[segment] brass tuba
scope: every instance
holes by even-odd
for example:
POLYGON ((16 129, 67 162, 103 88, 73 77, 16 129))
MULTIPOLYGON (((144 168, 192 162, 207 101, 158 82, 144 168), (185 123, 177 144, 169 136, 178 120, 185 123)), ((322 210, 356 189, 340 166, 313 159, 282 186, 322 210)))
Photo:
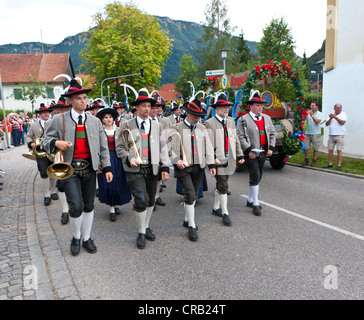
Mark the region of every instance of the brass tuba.
POLYGON ((69 178, 73 173, 73 167, 65 162, 64 155, 62 150, 58 150, 56 154, 54 156, 54 163, 47 168, 47 173, 49 177, 54 179, 57 180, 63 180, 69 178))
POLYGON ((22 155, 28 159, 35 160, 37 159, 35 158, 43 158, 47 156, 47 153, 43 150, 41 148, 41 143, 42 139, 38 138, 31 140, 35 143, 35 147, 31 149, 28 153, 22 155))
POLYGON ((186 158, 181 135, 177 132, 173 132, 168 138, 168 142, 170 142, 172 141, 172 137, 173 135, 177 135, 179 139, 180 147, 180 151, 182 160, 185 167, 187 167, 191 165, 192 164, 189 164, 186 158))
POLYGON ((133 147, 135 154, 136 159, 139 165, 140 164, 145 164, 145 161, 143 161, 139 154, 134 138, 130 129, 129 128, 125 128, 121 133, 124 144, 126 147, 128 152, 130 148, 133 147), (125 134, 129 134, 130 136, 131 141, 129 142, 128 143, 126 136, 125 138, 125 134))

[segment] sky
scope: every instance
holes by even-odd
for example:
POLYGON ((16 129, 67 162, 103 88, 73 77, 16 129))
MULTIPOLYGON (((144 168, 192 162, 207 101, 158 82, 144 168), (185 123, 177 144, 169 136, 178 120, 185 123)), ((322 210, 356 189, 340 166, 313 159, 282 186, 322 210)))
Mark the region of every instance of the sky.
MULTIPOLYGON (((93 15, 102 11, 108 3, 115 2, 110 0, 0 0, 0 45, 9 43, 18 44, 24 42, 42 42, 50 44, 57 44, 66 38, 88 30, 93 26, 93 15)), ((296 46, 295 53, 302 57, 305 51, 308 58, 321 47, 326 35, 326 0, 310 0, 300 1, 300 6, 296 0, 226 0, 231 27, 236 27, 235 35, 239 35, 243 31, 246 40, 259 42, 263 35, 263 29, 274 19, 283 17, 290 29, 296 46)), ((201 23, 205 23, 205 11, 210 0, 118 0, 123 4, 132 2, 142 11, 147 14, 168 17, 174 20, 180 20, 201 23)))

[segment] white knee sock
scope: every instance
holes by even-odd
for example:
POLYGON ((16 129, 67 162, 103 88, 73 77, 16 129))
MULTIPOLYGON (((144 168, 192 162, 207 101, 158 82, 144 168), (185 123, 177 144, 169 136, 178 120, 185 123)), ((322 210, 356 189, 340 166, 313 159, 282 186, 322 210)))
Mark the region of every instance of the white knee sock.
POLYGON ((147 207, 146 212, 146 216, 145 227, 148 228, 149 228, 149 223, 153 212, 154 206, 152 207, 147 207))
POLYGON ((81 224, 82 226, 83 215, 79 216, 81 217, 76 218, 70 217, 70 222, 73 234, 73 237, 76 239, 80 239, 81 237, 81 224))
POLYGON ((58 192, 58 195, 61 202, 62 209, 62 213, 68 213, 69 209, 69 208, 66 197, 65 192, 58 192))
POLYGON ((110 213, 115 213, 115 206, 110 206, 110 213))
POLYGON ((213 209, 216 210, 220 208, 221 200, 221 196, 216 188, 215 193, 215 195, 213 209))
POLYGON ((258 198, 259 192, 259 185, 255 185, 257 186, 253 186, 251 187, 252 195, 253 205, 255 206, 259 206, 259 202, 258 198))
POLYGON ((228 214, 227 203, 228 201, 227 194, 222 194, 220 195, 221 199, 221 206, 222 214, 227 214, 228 216, 229 212, 228 214))
POLYGON ((46 179, 41 179, 42 181, 43 190, 44 194, 44 197, 50 197, 50 187, 49 178, 44 178, 46 179))
POLYGON ((86 241, 90 238, 93 222, 94 214, 94 210, 90 211, 92 212, 87 213, 83 212, 82 217, 83 215, 82 228, 82 236, 84 241, 86 241))
POLYGON ((51 194, 56 193, 57 193, 56 186, 56 180, 51 178, 49 178, 49 186, 50 192, 51 194))
POLYGON ((147 210, 142 211, 144 212, 137 212, 138 221, 139 225, 138 233, 140 233, 145 234, 146 230, 146 224, 145 226, 146 220, 147 210))
POLYGON ((248 202, 253 203, 253 198, 252 193, 253 195, 252 186, 249 186, 249 189, 248 202))
POLYGON ((188 223, 189 227, 193 227, 194 228, 196 227, 195 222, 195 211, 194 204, 190 205, 185 204, 185 218, 187 218, 188 223))

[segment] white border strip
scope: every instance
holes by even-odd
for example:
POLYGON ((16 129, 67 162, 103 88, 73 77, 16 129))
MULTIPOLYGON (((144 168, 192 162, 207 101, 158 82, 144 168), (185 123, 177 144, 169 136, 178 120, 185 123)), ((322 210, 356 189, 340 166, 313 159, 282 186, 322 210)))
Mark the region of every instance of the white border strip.
MULTIPOLYGON (((259 200, 260 203, 275 209, 286 213, 291 215, 305 220, 313 223, 327 228, 344 234, 355 238, 364 241, 364 236, 359 235, 351 232, 331 225, 311 218, 304 216, 286 209, 273 205, 263 201, 259 200)), ((241 197, 248 198, 248 196, 246 195, 240 195, 243 196, 241 197)))

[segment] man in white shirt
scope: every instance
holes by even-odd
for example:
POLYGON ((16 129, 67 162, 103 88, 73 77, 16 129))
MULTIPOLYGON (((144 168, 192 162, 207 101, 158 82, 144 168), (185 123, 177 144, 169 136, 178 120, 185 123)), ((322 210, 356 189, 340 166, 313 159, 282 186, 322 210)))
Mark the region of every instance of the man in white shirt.
POLYGON ((306 147, 305 154, 305 158, 301 166, 307 166, 309 162, 309 152, 312 144, 313 152, 313 158, 311 166, 315 166, 321 144, 322 142, 321 129, 322 113, 318 109, 318 102, 313 101, 310 106, 310 109, 306 118, 307 120, 307 129, 305 143, 306 147))
POLYGON ((345 125, 347 120, 347 116, 345 112, 342 112, 342 105, 337 103, 334 107, 334 113, 330 114, 329 118, 326 122, 326 126, 329 126, 329 138, 328 142, 329 156, 329 164, 323 167, 326 168, 333 168, 333 156, 335 145, 337 146, 337 151, 338 163, 337 170, 342 171, 341 165, 342 159, 342 151, 344 147, 344 140, 346 132, 345 125))

